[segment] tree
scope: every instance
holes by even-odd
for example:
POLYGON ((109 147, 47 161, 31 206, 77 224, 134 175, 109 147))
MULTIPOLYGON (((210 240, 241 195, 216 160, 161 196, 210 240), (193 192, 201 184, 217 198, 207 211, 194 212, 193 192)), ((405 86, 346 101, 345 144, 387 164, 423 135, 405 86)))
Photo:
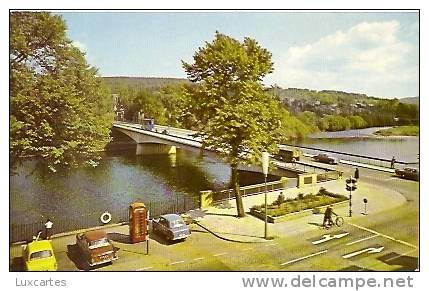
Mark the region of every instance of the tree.
POLYGON ((367 126, 367 123, 361 116, 355 115, 351 116, 347 116, 347 119, 349 119, 351 126, 351 128, 363 128, 367 126))
POLYGON ((97 70, 86 63, 84 55, 66 36, 66 26, 61 17, 45 12, 12 12, 10 16, 11 21, 10 40, 10 148, 11 164, 12 168, 26 158, 33 157, 44 162, 51 171, 55 171, 60 167, 76 166, 82 164, 96 166, 100 157, 98 153, 110 140, 110 130, 113 117, 113 102, 107 90, 102 84, 101 78, 97 77, 97 70))
POLYGON ((238 174, 238 166, 242 163, 251 163, 260 160, 261 152, 265 150, 272 152, 276 151, 279 135, 280 105, 273 96, 265 93, 261 82, 262 78, 273 71, 273 64, 271 60, 271 54, 254 40, 246 37, 242 43, 228 36, 216 32, 214 40, 198 50, 193 56, 194 64, 182 62, 189 80, 198 86, 188 87, 186 92, 190 100, 190 108, 199 123, 199 132, 206 146, 217 149, 220 155, 224 157, 231 167, 231 185, 235 192, 238 216, 241 217, 245 216, 242 199, 239 191, 238 174))

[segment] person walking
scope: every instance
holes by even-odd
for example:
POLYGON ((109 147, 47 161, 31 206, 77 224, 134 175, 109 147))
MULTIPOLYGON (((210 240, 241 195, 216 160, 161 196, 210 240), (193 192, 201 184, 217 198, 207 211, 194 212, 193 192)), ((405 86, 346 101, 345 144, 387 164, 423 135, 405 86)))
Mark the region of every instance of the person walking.
POLYGON ((44 225, 45 227, 45 239, 47 239, 47 240, 51 239, 53 223, 50 219, 49 217, 44 225))
POLYGON ((355 170, 354 177, 357 181, 359 178, 359 170, 357 167, 355 170))
POLYGON ((394 169, 396 160, 395 157, 396 156, 393 156, 391 162, 391 168, 394 169))

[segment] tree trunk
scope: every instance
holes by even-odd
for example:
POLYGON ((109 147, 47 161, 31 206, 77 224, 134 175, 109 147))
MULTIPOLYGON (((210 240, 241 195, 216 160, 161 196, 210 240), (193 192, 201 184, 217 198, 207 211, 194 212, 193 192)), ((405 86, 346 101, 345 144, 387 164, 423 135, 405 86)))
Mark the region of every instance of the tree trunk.
POLYGON ((231 164, 231 186, 234 191, 236 200, 237 214, 238 217, 245 217, 245 215, 242 198, 240 191, 238 172, 238 165, 236 164, 231 164))
POLYGON ((199 155, 200 158, 204 157, 205 146, 206 148, 205 144, 204 139, 201 143, 201 145, 199 155))

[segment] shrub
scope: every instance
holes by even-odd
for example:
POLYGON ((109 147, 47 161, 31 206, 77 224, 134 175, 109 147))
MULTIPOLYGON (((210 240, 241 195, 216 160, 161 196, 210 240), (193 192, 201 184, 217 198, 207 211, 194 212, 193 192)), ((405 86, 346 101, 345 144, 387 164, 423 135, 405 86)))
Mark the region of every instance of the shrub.
MULTIPOLYGON (((345 196, 327 191, 323 186, 316 195, 312 193, 305 195, 303 193, 299 193, 296 198, 289 198, 285 199, 284 195, 280 194, 276 200, 272 204, 267 206, 268 215, 275 217, 308 209, 314 209, 320 212, 320 207, 339 202, 346 200, 348 199, 345 196)), ((263 212, 265 207, 263 203, 262 205, 253 206, 252 208, 258 211, 263 212)))

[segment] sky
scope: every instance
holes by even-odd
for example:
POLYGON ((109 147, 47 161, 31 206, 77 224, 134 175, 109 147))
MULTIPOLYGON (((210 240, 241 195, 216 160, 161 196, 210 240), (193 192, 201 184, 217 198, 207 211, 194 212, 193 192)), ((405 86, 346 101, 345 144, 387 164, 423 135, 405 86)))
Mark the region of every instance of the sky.
POLYGON ((192 62, 193 53, 206 42, 214 39, 215 30, 242 41, 245 36, 256 39, 260 45, 271 52, 275 71, 264 79, 265 85, 276 84, 284 88, 306 88, 316 90, 337 90, 387 98, 419 96, 419 16, 417 12, 405 11, 326 12, 322 11, 220 11, 216 12, 190 11, 139 11, 123 12, 66 11, 60 13, 66 22, 68 35, 75 45, 85 52, 89 64, 98 68, 101 76, 127 76, 187 78, 180 61, 192 62))

